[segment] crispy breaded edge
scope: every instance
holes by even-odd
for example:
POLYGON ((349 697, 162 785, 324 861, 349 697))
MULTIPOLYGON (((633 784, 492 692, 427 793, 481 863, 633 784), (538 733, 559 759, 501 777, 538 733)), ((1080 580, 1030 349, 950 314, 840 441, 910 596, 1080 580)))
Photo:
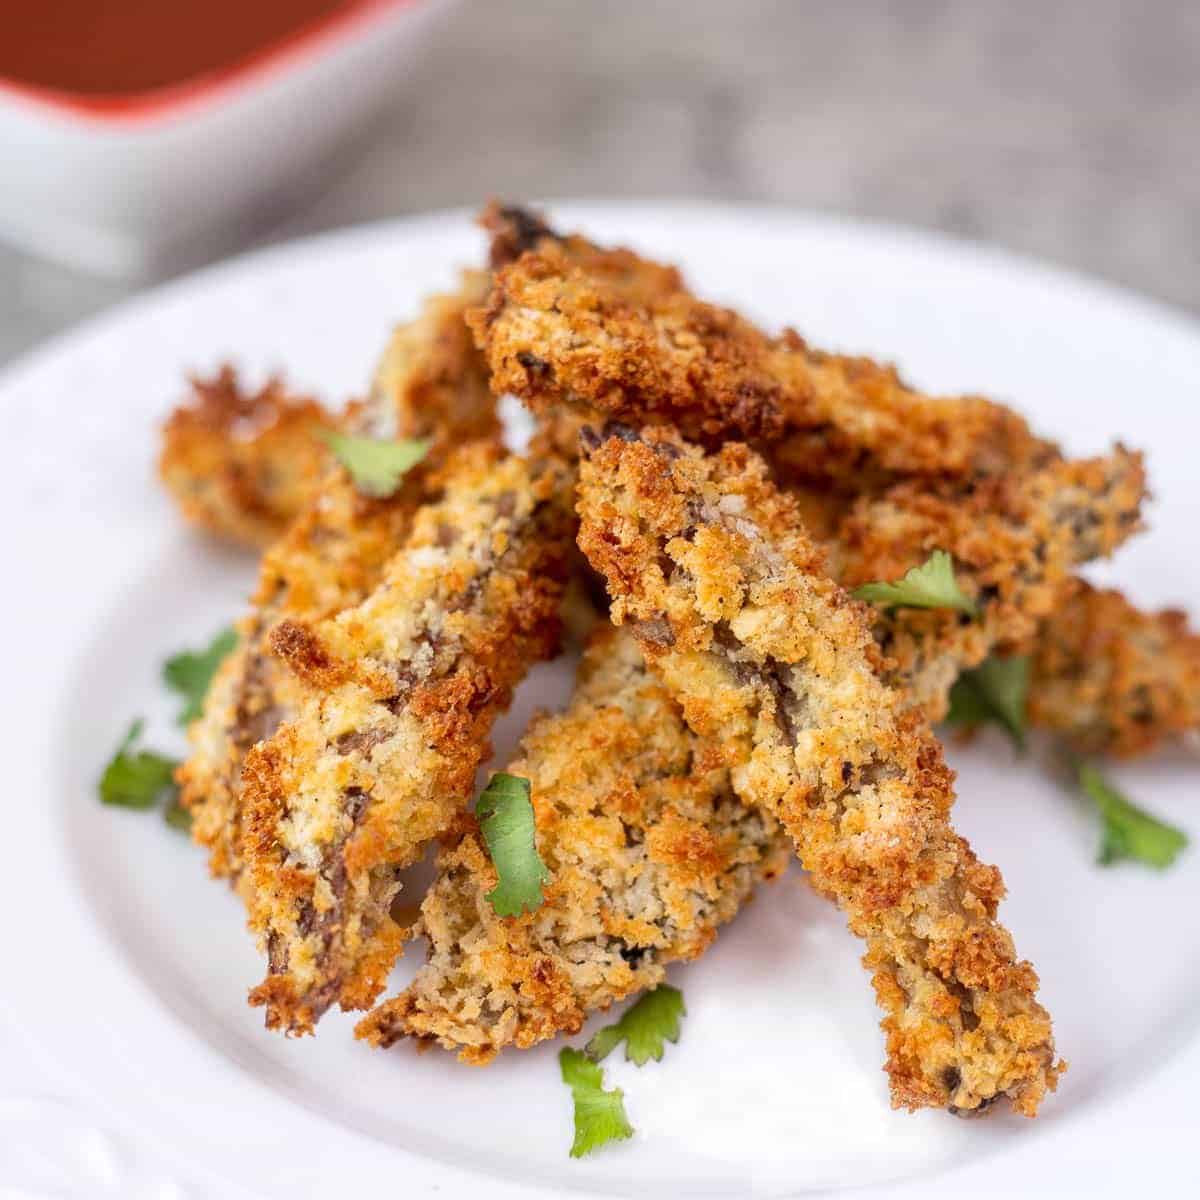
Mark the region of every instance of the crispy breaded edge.
POLYGON ((486 274, 464 271, 459 292, 428 297, 418 318, 395 328, 373 374, 369 399, 333 414, 310 397, 290 393, 277 378, 255 393, 241 388, 234 368, 225 364, 211 380, 192 379, 190 397, 169 416, 163 427, 158 473, 188 521, 237 544, 269 547, 310 504, 332 461, 319 432, 338 428, 383 438, 435 436, 451 428, 459 441, 500 435, 499 421, 489 393, 487 372, 463 320, 464 310, 481 302, 486 292, 486 274))
POLYGON ((1006 1096, 1016 1110, 1032 1116, 1062 1070, 1054 1051, 1049 1017, 1035 998, 1037 978, 1032 966, 1016 958, 1011 937, 995 917, 1003 886, 998 870, 980 863, 949 823, 953 776, 928 725, 900 689, 883 681, 881 657, 870 631, 871 615, 825 576, 823 556, 799 528, 795 505, 769 482, 764 461, 737 444, 708 457, 665 430, 594 439, 580 471, 580 547, 609 584, 614 622, 631 624, 647 658, 681 704, 690 727, 731 756, 733 785, 744 800, 767 810, 787 828, 816 888, 840 904, 853 931, 863 937, 886 1032, 893 1104, 973 1113, 1006 1096))
POLYGON ((241 775, 245 753, 295 713, 303 694, 295 678, 275 656, 270 639, 275 626, 283 620, 320 620, 362 599, 376 583, 410 528, 414 514, 429 496, 430 470, 423 464, 408 475, 397 494, 383 501, 362 497, 341 469, 333 468, 310 507, 264 557, 252 609, 238 622, 239 644, 222 665, 209 688, 202 715, 188 730, 192 753, 177 773, 182 803, 193 813, 193 839, 209 849, 211 873, 240 883, 241 775))
POLYGON ((399 876, 450 823, 469 797, 475 769, 486 756, 489 730, 529 665, 555 649, 569 534, 569 470, 556 459, 530 465, 487 441, 455 451, 437 480, 437 498, 417 512, 405 544, 389 563, 376 589, 362 603, 320 623, 283 620, 271 634, 272 649, 304 683, 306 695, 295 717, 247 753, 243 775, 242 853, 252 878, 249 921, 269 959, 269 975, 251 994, 251 1004, 267 1006, 267 1027, 305 1034, 335 1000, 348 1009, 370 1006, 401 948, 403 932, 387 913, 400 884, 399 876))
POLYGON ((873 632, 888 661, 887 678, 906 688, 932 721, 945 716, 949 688, 962 671, 977 665, 999 646, 1027 641, 1056 609, 1078 566, 1110 554, 1140 527, 1140 513, 1146 490, 1142 457, 1119 447, 1106 457, 1084 460, 1055 460, 1040 468, 962 483, 905 483, 853 503, 826 539, 831 575, 849 590, 868 582, 897 580, 937 549, 952 554, 957 583, 981 610, 977 620, 949 610, 901 608, 875 610, 873 632))
POLYGON ((336 427, 341 419, 310 397, 291 393, 275 378, 255 392, 243 389, 233 368, 226 364, 210 379, 192 378, 190 395, 165 421, 158 467, 160 477, 189 523, 236 543, 264 547, 280 536, 311 496, 329 461, 318 431, 336 427))
POLYGON ((248 887, 240 872, 240 773, 245 752, 294 713, 299 702, 294 679, 276 660, 270 648, 271 630, 281 620, 319 621, 361 601, 377 583, 384 568, 408 532, 414 511, 427 499, 426 482, 449 448, 475 435, 498 433, 499 425, 482 358, 474 348, 463 322, 464 310, 479 299, 483 285, 479 275, 467 273, 459 293, 427 299, 419 317, 394 333, 377 369, 369 403, 355 410, 351 428, 373 436, 432 437, 435 443, 425 463, 409 473, 395 496, 381 500, 362 496, 340 467, 329 468, 288 530, 264 555, 252 607, 239 623, 239 644, 211 684, 203 715, 188 731, 193 751, 179 773, 182 803, 193 813, 193 837, 209 849, 211 872, 248 887))
POLYGON ((792 330, 772 338, 732 311, 699 301, 685 289, 677 272, 622 249, 604 250, 579 236, 558 236, 534 215, 492 206, 483 219, 493 234, 493 261, 499 264, 488 301, 468 318, 491 369, 496 390, 514 392, 538 413, 561 403, 597 409, 634 424, 667 420, 692 438, 712 445, 728 437, 745 438, 769 455, 783 480, 817 479, 861 483, 863 477, 963 475, 997 471, 1047 460, 1056 452, 1009 409, 976 397, 931 398, 904 385, 892 367, 813 350, 792 330))
POLYGON ((465 315, 487 294, 488 276, 483 271, 463 270, 458 291, 428 296, 417 319, 396 326, 376 367, 361 432, 378 438, 441 437, 451 434, 453 444, 481 438, 498 438, 503 431, 491 392, 487 368, 465 323, 465 315))
POLYGON ((1127 758, 1149 753, 1164 744, 1200 730, 1200 636, 1190 628, 1185 614, 1179 610, 1140 611, 1118 592, 1078 583, 1041 627, 1031 645, 1031 674, 1027 713, 1032 724, 1063 736, 1076 751, 1127 758))
POLYGON ((384 1047, 403 1037, 434 1039, 472 1064, 488 1063, 504 1046, 527 1048, 559 1033, 577 1033, 590 1013, 663 981, 668 963, 698 957, 762 879, 775 878, 790 858, 788 842, 772 819, 745 807, 732 791, 727 768, 688 728, 660 682, 648 670, 630 633, 604 626, 591 638, 569 706, 563 713, 534 720, 507 772, 530 780, 538 850, 552 873, 541 908, 517 917, 498 917, 485 897, 498 880, 474 817, 464 815, 439 854, 437 878, 423 901, 416 933, 429 937, 429 959, 403 994, 385 1002, 360 1023, 357 1036, 384 1047))

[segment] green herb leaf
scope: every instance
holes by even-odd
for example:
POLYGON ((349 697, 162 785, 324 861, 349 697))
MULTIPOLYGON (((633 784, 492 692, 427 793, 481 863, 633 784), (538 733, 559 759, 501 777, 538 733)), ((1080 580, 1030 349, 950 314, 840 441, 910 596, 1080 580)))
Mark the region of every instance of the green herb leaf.
POLYGON ((954 574, 951 556, 945 551, 935 550, 923 565, 910 569, 899 582, 871 582, 858 587, 853 593, 856 598, 885 607, 950 608, 975 616, 979 608, 960 588, 954 574))
POLYGON ((677 988, 664 984, 646 993, 613 1024, 602 1028, 589 1042, 586 1048, 587 1055, 596 1062, 603 1060, 623 1040, 626 1044, 626 1058, 640 1067, 652 1058, 660 1062, 664 1052, 664 1041, 675 1043, 679 1040, 681 1017, 687 1013, 681 992, 677 988))
POLYGON ((516 916, 525 910, 534 911, 543 903, 542 885, 550 879, 550 873, 537 851, 529 780, 502 772, 496 772, 477 802, 475 812, 498 876, 498 886, 486 896, 498 916, 516 916))
POLYGON ((164 822, 170 827, 184 833, 190 833, 192 826, 192 813, 181 805, 177 794, 174 794, 163 811, 164 822))
POLYGON ((220 664, 236 647, 238 635, 231 626, 217 634, 204 651, 183 651, 168 659, 163 668, 163 676, 166 684, 183 698, 184 706, 177 719, 179 724, 185 726, 200 716, 209 685, 220 664))
POLYGON ((136 809, 147 809, 153 807, 164 793, 173 787, 173 774, 178 762, 150 751, 133 751, 134 745, 141 735, 145 723, 141 719, 134 721, 127 735, 106 767, 99 784, 100 800, 106 804, 136 809))
POLYGON ((605 1090, 603 1086, 603 1071, 582 1052, 572 1048, 563 1048, 559 1056, 562 1080, 571 1089, 574 1105, 574 1139, 570 1152, 571 1157, 581 1157, 612 1141, 628 1139, 635 1132, 625 1113, 622 1089, 605 1090))
POLYGON ((1027 725, 1026 708, 1031 665, 1027 656, 991 657, 974 670, 963 672, 951 689, 946 722, 972 727, 994 721, 1004 728, 1019 751, 1025 750, 1027 725))
POLYGON ((357 489, 367 495, 377 498, 386 498, 395 492, 405 474, 425 457, 433 442, 429 439, 380 440, 322 430, 321 435, 330 446, 336 458, 350 475, 357 489))
POLYGON ((1103 832, 1098 861, 1105 866, 1124 859, 1137 861, 1163 870, 1171 865, 1190 840, 1184 832, 1159 820, 1136 806, 1108 782, 1095 767, 1087 763, 1080 763, 1078 767, 1079 783, 1084 792, 1098 807, 1103 823, 1103 832))

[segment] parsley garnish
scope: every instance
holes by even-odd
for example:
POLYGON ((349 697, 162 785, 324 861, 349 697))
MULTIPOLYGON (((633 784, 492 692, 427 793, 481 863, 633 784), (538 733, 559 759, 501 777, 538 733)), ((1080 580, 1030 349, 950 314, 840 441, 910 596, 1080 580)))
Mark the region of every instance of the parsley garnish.
POLYGON ((971 727, 993 721, 1004 728, 1019 751, 1024 751, 1026 744, 1026 705, 1030 674, 1030 660, 1023 656, 989 658, 977 668, 962 673, 951 689, 946 722, 971 727))
POLYGON ((179 724, 185 726, 201 715, 204 701, 209 685, 220 664, 235 648, 239 636, 231 626, 217 634, 204 651, 183 651, 168 659, 164 665, 163 676, 166 684, 183 698, 184 706, 177 719, 179 724))
POLYGON ((106 767, 99 784, 100 800, 106 804, 142 810, 154 807, 162 795, 174 786, 173 773, 178 765, 176 760, 145 750, 133 751, 134 743, 140 738, 145 723, 139 719, 134 721, 117 751, 106 767))
POLYGON ((582 1052, 572 1048, 565 1048, 560 1051, 559 1060, 562 1080, 571 1089, 574 1105, 574 1138, 570 1153, 571 1157, 581 1157, 612 1141, 628 1139, 634 1131, 625 1113, 622 1089, 605 1090, 603 1086, 603 1070, 582 1052))
POLYGON ((1078 764, 1078 780, 1082 789, 1098 808, 1103 822, 1103 831, 1098 860, 1101 865, 1109 865, 1123 859, 1133 860, 1161 869, 1171 866, 1179 854, 1188 844, 1188 836, 1182 831, 1161 821, 1136 806, 1110 784, 1093 765, 1085 762, 1078 764))
POLYGON ((960 588, 954 574, 951 556, 945 551, 935 550, 923 565, 911 569, 897 582, 871 582, 856 588, 853 594, 856 598, 885 607, 950 608, 975 616, 979 608, 960 588))
POLYGON ((476 803, 475 813, 498 876, 498 884, 486 897, 498 916, 515 916, 527 909, 532 912, 543 903, 542 885, 550 879, 550 873, 537 851, 534 815, 530 797, 530 780, 497 771, 476 803))
POLYGON ((367 495, 376 498, 387 498, 395 492, 405 474, 425 457, 433 442, 429 439, 381 440, 327 431, 321 431, 321 436, 328 443, 337 459, 350 475, 357 489, 367 495))
POLYGON ((626 1058, 640 1067, 652 1058, 660 1062, 664 1052, 664 1041, 676 1043, 680 1035, 680 1021, 686 1010, 681 991, 664 983, 656 989, 646 993, 613 1024, 603 1028, 587 1043, 586 1052, 593 1061, 600 1062, 623 1040, 626 1044, 626 1058))

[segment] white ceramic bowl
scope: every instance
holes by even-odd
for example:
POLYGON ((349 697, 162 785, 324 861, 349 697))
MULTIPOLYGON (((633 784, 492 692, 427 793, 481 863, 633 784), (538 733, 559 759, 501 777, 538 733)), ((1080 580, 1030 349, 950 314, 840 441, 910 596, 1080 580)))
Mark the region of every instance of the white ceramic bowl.
POLYGON ((222 232, 254 212, 280 203, 289 188, 378 104, 437 18, 454 0, 374 0, 265 50, 233 70, 217 77, 128 98, 107 99, 36 89, 0 79, 0 236, 55 260, 110 274, 137 274, 172 265, 204 245, 216 249, 222 232))

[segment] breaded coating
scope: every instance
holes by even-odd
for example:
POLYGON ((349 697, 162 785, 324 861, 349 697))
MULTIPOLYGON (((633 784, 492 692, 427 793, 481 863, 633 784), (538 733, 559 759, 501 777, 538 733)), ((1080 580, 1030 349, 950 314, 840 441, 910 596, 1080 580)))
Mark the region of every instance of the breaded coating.
POLYGON ((276 540, 309 499, 329 463, 328 453, 317 432, 337 427, 340 419, 310 397, 290 394, 276 378, 254 393, 243 389, 233 368, 224 364, 212 379, 192 378, 190 396, 164 423, 158 473, 188 522, 230 540, 252 546, 267 545, 276 540))
POLYGON ((591 439, 579 480, 580 547, 609 584, 614 622, 631 624, 645 655, 680 704, 690 726, 730 757, 733 785, 743 800, 775 816, 789 832, 814 885, 840 905, 853 931, 864 939, 885 1028, 893 1103, 899 1107, 944 1106, 958 1112, 978 1111, 1005 1096, 1018 1112, 1033 1115, 1060 1073, 1048 1015, 1035 998, 1037 978, 1032 966, 1016 957, 1011 937, 995 917, 1004 886, 996 868, 980 863, 949 823, 953 778, 927 722, 901 689, 882 679, 883 659, 870 630, 872 614, 827 577, 822 553, 803 534, 794 502, 768 481, 766 464, 743 445, 729 444, 708 457, 666 429, 591 439))
POLYGON ((1117 591, 1098 590, 1080 582, 1072 594, 1055 609, 1032 643, 1028 714, 1032 724, 1062 735, 1077 751, 1129 757, 1147 753, 1164 743, 1200 730, 1200 636, 1189 628, 1186 614, 1177 610, 1141 612, 1117 591))
POLYGON ((437 879, 423 902, 416 931, 429 938, 429 959, 403 994, 385 1002, 360 1023, 357 1035, 384 1047, 403 1037, 434 1039, 469 1063, 484 1064, 506 1045, 525 1048, 559 1033, 576 1034, 590 1013, 663 981, 667 963, 699 957, 760 881, 778 876, 791 855, 787 840, 771 817, 740 803, 719 756, 690 732, 662 684, 648 672, 635 639, 626 631, 604 626, 594 635, 584 656, 573 698, 563 714, 536 719, 525 735, 518 757, 504 770, 530 780, 540 854, 552 873, 541 908, 518 917, 498 918, 485 897, 498 879, 474 817, 465 814, 439 854, 437 879))
POLYGON ((405 930, 388 916, 402 869, 419 859, 428 843, 446 830, 470 797, 476 767, 489 755, 489 729, 529 665, 555 649, 569 538, 569 469, 556 458, 530 464, 490 442, 476 442, 454 453, 431 486, 437 496, 416 513, 404 546, 389 562, 376 589, 360 604, 318 623, 284 619, 270 633, 271 648, 306 686, 296 716, 247 752, 242 773, 242 853, 251 876, 248 917, 269 959, 269 975, 251 994, 251 1003, 267 1007, 267 1026, 305 1034, 335 1000, 348 1010, 373 1003, 402 947, 405 930))
MULTIPOLYGON (((978 603, 981 615, 975 620, 955 611, 902 608, 875 611, 873 633, 888 661, 887 678, 909 689, 932 721, 945 716, 949 689, 961 671, 977 665, 1000 645, 1025 642, 1058 607, 1077 567, 1111 552, 1140 528, 1140 507, 1146 493, 1142 457, 1119 447, 1108 457, 1085 460, 1054 460, 1038 469, 960 483, 908 481, 853 503, 822 539, 828 550, 830 574, 848 590, 866 582, 897 580, 939 548, 953 555, 955 575, 963 591, 978 603)), ((1064 612, 1053 621, 1073 619, 1064 612)))
POLYGON ((448 448, 476 435, 497 432, 499 425, 484 366, 464 327, 462 311, 477 299, 482 285, 475 275, 466 275, 461 293, 431 297, 416 320, 393 335, 376 376, 369 403, 354 414, 353 429, 376 436, 431 437, 436 441, 425 463, 410 472, 395 495, 383 500, 362 496, 339 466, 330 467, 289 529, 264 555, 250 612, 239 623, 239 644, 214 677, 201 718, 188 731, 193 753, 179 772, 182 802, 193 813, 193 837, 209 849, 212 873, 240 880, 240 778, 244 753, 297 711, 297 682, 270 653, 269 633, 280 620, 318 621, 358 603, 377 585, 385 566, 408 534, 414 512, 428 499, 427 481, 448 448))
POLYGON ((212 381, 192 380, 192 395, 164 424, 159 473, 188 521, 232 541, 249 546, 269 547, 308 506, 324 480, 332 459, 318 432, 339 428, 382 438, 429 436, 440 427, 453 428, 460 441, 499 435, 500 425, 489 392, 487 370, 464 322, 463 313, 486 295, 486 275, 464 271, 459 292, 429 297, 419 318, 396 328, 374 372, 369 399, 333 414, 311 398, 290 394, 278 379, 254 394, 241 389, 234 369, 224 365, 212 381))
POLYGON ((241 887, 249 882, 241 879, 241 770, 246 752, 296 713, 303 691, 294 675, 274 657, 269 635, 280 620, 320 620, 360 601, 376 584, 408 532, 415 512, 429 495, 429 470, 423 465, 409 474, 396 494, 384 501, 363 497, 340 468, 331 470, 315 499, 283 538, 264 555, 251 610, 238 623, 238 647, 221 665, 210 686, 201 717, 189 727, 190 756, 177 773, 182 804, 191 811, 193 838, 210 851, 210 869, 216 877, 229 877, 241 887))
POLYGON ((1020 417, 1003 406, 975 397, 931 398, 904 385, 893 368, 862 358, 826 354, 810 348, 793 329, 772 338, 732 311, 702 302, 688 292, 674 269, 641 259, 628 250, 604 250, 577 236, 560 237, 529 213, 492 207, 483 220, 493 233, 493 261, 499 265, 488 302, 468 317, 490 366, 496 390, 514 392, 538 413, 562 402, 599 410, 632 423, 670 421, 687 436, 713 446, 729 436, 747 440, 767 454, 781 479, 846 481, 858 488, 864 479, 993 473, 1046 460, 1055 448, 1032 435, 1020 417))
POLYGON ((374 371, 362 432, 380 438, 425 437, 453 429, 455 442, 500 436, 502 429, 490 391, 488 370, 465 322, 465 315, 485 297, 490 277, 484 272, 464 270, 458 292, 430 295, 416 320, 396 326, 374 371))
POLYGON ((491 267, 493 274, 514 262, 525 254, 543 248, 556 248, 584 270, 597 272, 628 298, 639 303, 654 304, 676 294, 685 287, 683 279, 677 268, 646 259, 627 249, 598 247, 580 234, 564 235, 555 232, 537 213, 516 207, 504 206, 493 200, 480 215, 479 224, 489 234, 491 267))

